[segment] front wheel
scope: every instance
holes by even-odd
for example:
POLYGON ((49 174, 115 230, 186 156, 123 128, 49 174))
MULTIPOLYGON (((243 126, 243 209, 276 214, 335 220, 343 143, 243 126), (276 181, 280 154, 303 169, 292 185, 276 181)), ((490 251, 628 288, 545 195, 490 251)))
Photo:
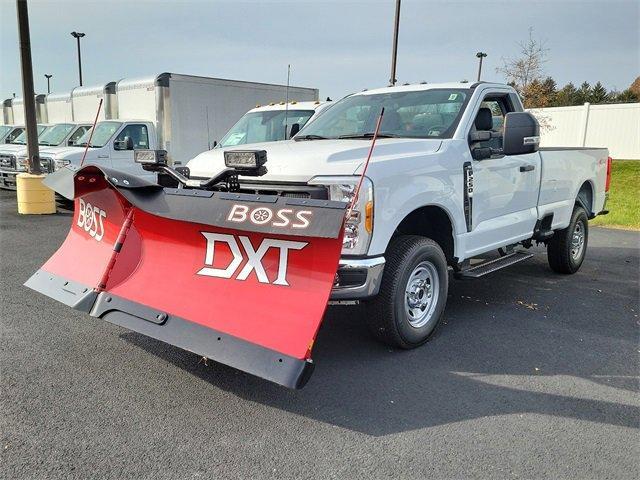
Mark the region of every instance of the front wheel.
POLYGON ((431 239, 417 236, 406 235, 394 238, 387 249, 386 264, 379 294, 367 304, 367 321, 374 335, 383 342, 396 347, 407 349, 414 348, 426 342, 440 321, 445 307, 448 289, 448 273, 445 255, 439 245, 431 239))
POLYGON ((588 218, 584 208, 580 206, 576 206, 573 211, 569 227, 555 232, 548 245, 547 250, 548 261, 551 269, 559 273, 568 274, 572 274, 578 271, 584 260, 587 248, 588 238, 588 218))

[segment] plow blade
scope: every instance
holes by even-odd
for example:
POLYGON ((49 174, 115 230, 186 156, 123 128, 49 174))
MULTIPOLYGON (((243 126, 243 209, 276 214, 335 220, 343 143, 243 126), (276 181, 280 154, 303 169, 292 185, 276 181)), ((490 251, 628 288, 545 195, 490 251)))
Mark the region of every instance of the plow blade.
POLYGON ((62 171, 49 181, 58 191, 75 199, 75 210, 70 232, 61 247, 24 285, 78 310, 291 388, 301 388, 312 373, 311 349, 324 313, 337 268, 342 245, 342 228, 346 205, 340 202, 261 195, 164 188, 116 171, 91 166, 75 171, 62 171))

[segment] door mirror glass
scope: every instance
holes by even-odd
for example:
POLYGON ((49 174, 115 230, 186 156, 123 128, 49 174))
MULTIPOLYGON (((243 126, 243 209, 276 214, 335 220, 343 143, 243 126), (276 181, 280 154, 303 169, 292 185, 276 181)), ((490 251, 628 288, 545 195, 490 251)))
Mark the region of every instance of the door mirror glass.
POLYGON ((537 152, 540 139, 539 125, 535 117, 529 113, 525 112, 512 112, 505 115, 504 127, 503 150, 504 155, 517 155, 537 152))

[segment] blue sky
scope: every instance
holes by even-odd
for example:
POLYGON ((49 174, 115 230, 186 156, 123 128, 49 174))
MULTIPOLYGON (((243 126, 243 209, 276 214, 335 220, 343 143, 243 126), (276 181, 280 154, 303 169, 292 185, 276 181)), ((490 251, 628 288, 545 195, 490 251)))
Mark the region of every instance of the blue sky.
MULTIPOLYGON (((338 98, 350 92, 388 84, 394 0, 344 1, 153 1, 29 1, 34 75, 38 92, 46 92, 45 73, 53 74, 52 92, 66 92, 77 84, 76 44, 70 33, 73 29, 87 33, 82 41, 84 85, 92 85, 127 77, 150 75, 162 71, 285 84, 287 63, 292 64, 292 84, 319 88, 322 97, 338 98)), ((502 58, 517 54, 517 41, 524 40, 531 25, 536 36, 546 41, 549 52, 545 70, 560 84, 602 81, 607 88, 625 89, 640 72, 640 1, 576 1, 508 2, 403 0, 397 76, 400 82, 475 80, 478 49, 487 52, 483 80, 504 81, 495 70, 502 58)), ((17 29, 14 0, 0 0, 0 62, 0 99, 21 94, 17 29)))

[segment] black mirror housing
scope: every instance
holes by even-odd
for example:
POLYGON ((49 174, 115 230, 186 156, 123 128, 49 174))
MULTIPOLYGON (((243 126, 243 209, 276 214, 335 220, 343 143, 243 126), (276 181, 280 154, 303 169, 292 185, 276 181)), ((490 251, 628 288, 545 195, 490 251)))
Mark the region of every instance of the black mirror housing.
POLYGON ((114 150, 122 151, 123 150, 134 150, 133 140, 129 137, 125 135, 124 139, 114 141, 114 150))
POLYGON ((511 112, 506 114, 504 122, 503 149, 504 155, 515 155, 533 153, 538 150, 540 139, 540 131, 538 122, 534 116, 527 112, 511 112))
POLYGON ((294 137, 300 130, 300 124, 298 123, 294 123, 291 127, 289 137, 290 138, 294 137))

